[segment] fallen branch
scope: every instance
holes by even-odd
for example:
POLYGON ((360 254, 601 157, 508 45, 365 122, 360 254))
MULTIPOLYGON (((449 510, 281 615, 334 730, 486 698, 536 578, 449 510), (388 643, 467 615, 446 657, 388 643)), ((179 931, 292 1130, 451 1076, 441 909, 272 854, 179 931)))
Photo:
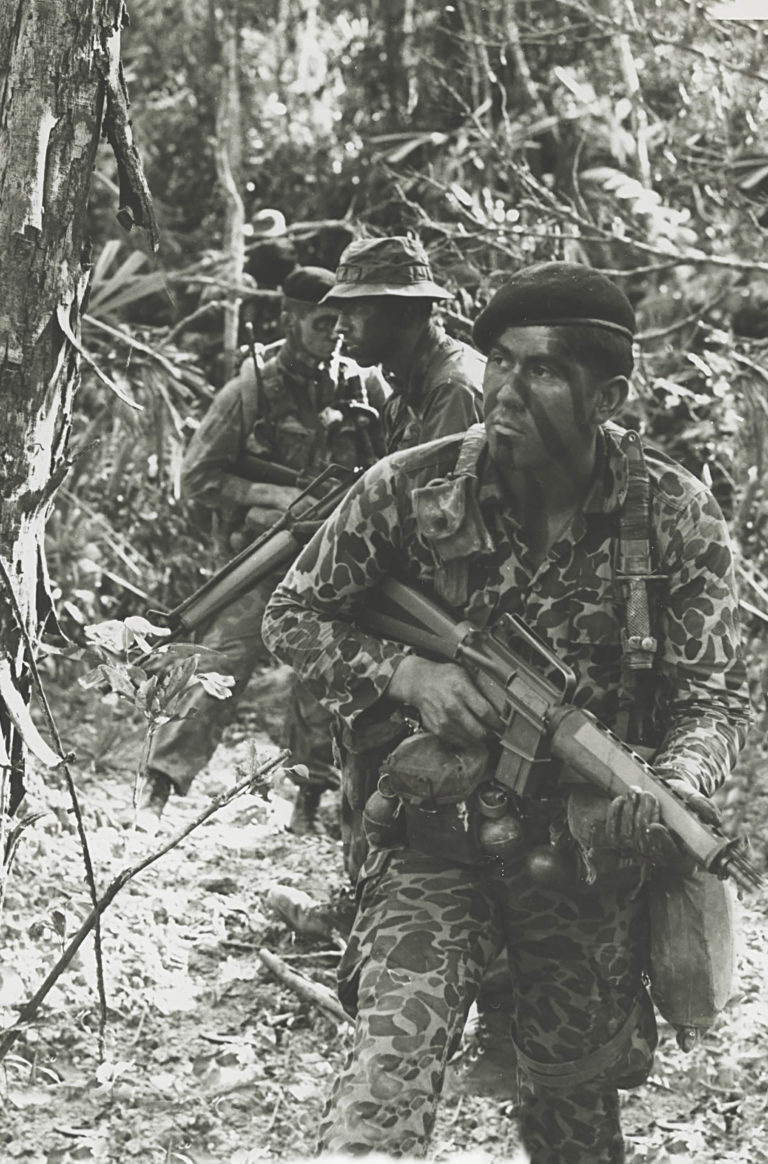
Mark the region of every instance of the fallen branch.
POLYGON ((122 870, 112 881, 102 897, 98 901, 32 998, 19 1009, 19 1019, 5 1031, 0 1039, 0 1062, 25 1026, 31 1021, 52 987, 71 962, 75 954, 120 890, 130 881, 156 861, 177 846, 200 825, 242 793, 248 791, 258 779, 287 759, 291 753, 287 750, 283 750, 260 766, 231 789, 213 800, 194 820, 172 837, 160 848, 135 865, 122 870))
POLYGON ((334 993, 326 987, 289 968, 283 960, 264 947, 258 950, 259 958, 275 977, 301 998, 315 1006, 323 1009, 339 1021, 350 1024, 354 1021, 342 1007, 334 993))

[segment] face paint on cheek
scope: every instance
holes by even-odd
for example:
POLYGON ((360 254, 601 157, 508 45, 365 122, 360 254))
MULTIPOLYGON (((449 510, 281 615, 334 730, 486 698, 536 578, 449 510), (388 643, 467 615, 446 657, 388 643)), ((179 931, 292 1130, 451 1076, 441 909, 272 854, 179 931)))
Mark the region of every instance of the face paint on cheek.
POLYGON ((573 413, 577 428, 582 433, 587 434, 590 429, 590 425, 587 413, 587 404, 586 393, 574 385, 570 385, 570 391, 573 413))
POLYGON ((561 470, 571 474, 576 480, 580 475, 583 445, 576 437, 588 437, 591 429, 587 416, 585 395, 578 385, 568 384, 567 397, 564 391, 561 395, 559 408, 547 407, 540 396, 528 385, 518 385, 519 394, 536 429, 541 444, 550 460, 557 462, 561 470))
POLYGON ((561 436, 541 402, 532 397, 528 408, 542 444, 552 460, 555 460, 567 466, 573 459, 573 452, 572 445, 561 436))

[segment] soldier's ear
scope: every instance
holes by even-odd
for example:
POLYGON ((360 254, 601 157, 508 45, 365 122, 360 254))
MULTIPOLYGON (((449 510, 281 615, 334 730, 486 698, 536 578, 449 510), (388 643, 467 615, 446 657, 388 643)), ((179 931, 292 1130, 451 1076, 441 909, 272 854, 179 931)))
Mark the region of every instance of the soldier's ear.
POLYGON ((595 407, 595 417, 599 424, 607 421, 617 413, 626 400, 629 390, 629 382, 626 376, 617 376, 603 382, 598 386, 595 407))

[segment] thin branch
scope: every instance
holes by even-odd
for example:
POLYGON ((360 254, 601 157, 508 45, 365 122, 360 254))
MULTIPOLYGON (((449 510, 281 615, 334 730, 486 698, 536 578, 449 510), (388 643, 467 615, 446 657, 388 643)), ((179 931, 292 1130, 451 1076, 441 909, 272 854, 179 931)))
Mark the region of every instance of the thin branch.
MULTIPOLYGON (((553 194, 521 167, 515 167, 515 174, 538 200, 538 209, 542 209, 541 202, 556 219, 573 223, 584 232, 574 237, 582 241, 624 246, 661 258, 665 262, 628 269, 598 268, 607 274, 626 278, 638 273, 647 273, 674 269, 682 264, 700 266, 711 265, 730 270, 768 272, 768 262, 753 261, 654 247, 637 239, 617 237, 610 231, 600 227, 564 203, 558 201, 553 194)), ((520 229, 514 226, 503 228, 496 224, 485 223, 452 198, 454 208, 482 239, 484 244, 519 262, 520 255, 497 237, 503 229, 508 237, 562 238, 553 232, 538 230, 520 229)), ((447 197, 452 197, 450 189, 446 184, 431 176, 425 174, 420 176, 421 181, 439 190, 447 197)), ((490 140, 490 136, 483 130, 483 136, 490 140)))
POLYGON ((106 543, 116 556, 132 571, 140 577, 151 571, 153 565, 139 551, 117 533, 107 519, 69 489, 63 487, 58 491, 58 496, 67 500, 93 520, 101 524, 107 533, 106 543), (132 554, 136 556, 138 562, 131 560, 124 547, 128 548, 132 554))
MULTIPOLYGON (((120 340, 128 346, 143 353, 156 361, 175 379, 180 379, 180 369, 158 351, 138 340, 132 335, 121 328, 114 327, 88 314, 83 314, 83 321, 108 334, 120 340)), ((190 368, 184 368, 184 372, 189 372, 190 368)))
POLYGON ((258 951, 259 958, 275 977, 301 998, 326 1011, 339 1021, 350 1025, 353 1021, 343 1008, 332 991, 323 985, 315 982, 287 966, 284 961, 267 949, 261 947, 258 951))
MULTIPOLYGON (((0 574, 19 630, 24 642, 29 669, 52 737, 59 755, 73 809, 84 862, 87 884, 94 908, 97 902, 97 890, 94 871, 77 792, 68 762, 69 757, 64 748, 38 669, 30 636, 14 589, 4 561, 0 556, 0 574)), ((101 1058, 104 1050, 103 1037, 107 1008, 103 969, 101 933, 97 915, 94 919, 94 944, 97 974, 97 985, 100 1008, 99 1044, 101 1058)))
POLYGON ((663 44, 684 52, 700 57, 718 69, 723 69, 768 84, 768 76, 733 64, 702 49, 697 48, 681 40, 661 35, 649 28, 642 29, 632 28, 616 22, 574 0, 557 0, 562 6, 576 10, 589 21, 610 29, 615 33, 636 37, 644 35, 654 44, 663 44))
POLYGON ((0 1062, 4 1058, 25 1025, 31 1022, 51 988, 71 962, 78 949, 121 889, 131 880, 174 848, 215 813, 242 793, 249 790, 259 778, 286 760, 290 754, 288 750, 284 750, 266 762, 227 792, 214 799, 191 823, 174 835, 159 849, 151 853, 136 865, 124 869, 115 877, 83 923, 32 998, 19 1009, 19 1017, 15 1024, 6 1030, 0 1039, 0 1062))
POLYGON ((730 286, 720 292, 717 296, 688 315, 663 328, 655 329, 637 333, 634 342, 641 343, 651 340, 656 340, 679 331, 692 324, 698 324, 706 314, 720 303, 730 294, 731 290, 730 286))

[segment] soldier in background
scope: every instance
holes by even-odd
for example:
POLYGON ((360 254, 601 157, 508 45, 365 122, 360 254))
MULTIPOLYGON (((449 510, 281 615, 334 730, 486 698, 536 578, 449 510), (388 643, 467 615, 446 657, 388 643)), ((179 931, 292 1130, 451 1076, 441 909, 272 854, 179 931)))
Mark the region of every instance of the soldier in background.
MULTIPOLYGON (((428 255, 421 242, 411 237, 397 236, 359 240, 350 244, 340 256, 334 285, 322 302, 338 311, 337 329, 343 336, 345 352, 364 365, 381 365, 392 392, 381 410, 386 453, 407 449, 430 440, 462 432, 482 418, 481 393, 485 359, 475 348, 450 336, 433 317, 435 304, 455 298, 452 293, 434 281, 428 255)), ((345 867, 354 881, 366 850, 359 804, 352 804, 343 792, 341 809, 345 867)), ((286 898, 282 916, 298 930, 296 911, 286 898)), ((273 899, 279 909, 280 897, 273 899)))
POLYGON ((352 242, 340 256, 335 285, 322 302, 338 310, 338 330, 343 334, 345 352, 364 366, 381 365, 393 393, 384 406, 383 419, 387 453, 463 431, 481 418, 481 387, 485 360, 473 347, 448 335, 442 326, 432 318, 435 303, 453 299, 453 294, 434 281, 426 249, 414 238, 397 236, 352 242))
MULTIPOLYGON (((334 284, 333 273, 323 268, 299 266, 284 280, 281 320, 286 339, 275 355, 260 367, 258 357, 245 359, 238 375, 220 389, 191 441, 184 459, 183 486, 186 496, 213 512, 222 564, 277 521, 308 484, 331 462, 351 469, 369 465, 384 451, 378 417, 389 390, 379 373, 336 355, 336 308, 320 302, 334 284)), ((190 692, 183 712, 189 717, 174 721, 158 729, 152 747, 142 808, 159 817, 172 791, 184 795, 212 755, 226 724, 231 720, 255 667, 270 662, 261 640, 260 627, 265 603, 280 576, 282 570, 212 618, 197 636, 201 646, 217 651, 216 670, 235 676, 232 697, 216 700, 197 685, 190 692)), ((321 791, 337 784, 331 752, 329 716, 297 679, 290 690, 284 732, 295 762, 307 765, 310 782, 298 791, 290 827, 296 834, 313 830, 321 791)))

